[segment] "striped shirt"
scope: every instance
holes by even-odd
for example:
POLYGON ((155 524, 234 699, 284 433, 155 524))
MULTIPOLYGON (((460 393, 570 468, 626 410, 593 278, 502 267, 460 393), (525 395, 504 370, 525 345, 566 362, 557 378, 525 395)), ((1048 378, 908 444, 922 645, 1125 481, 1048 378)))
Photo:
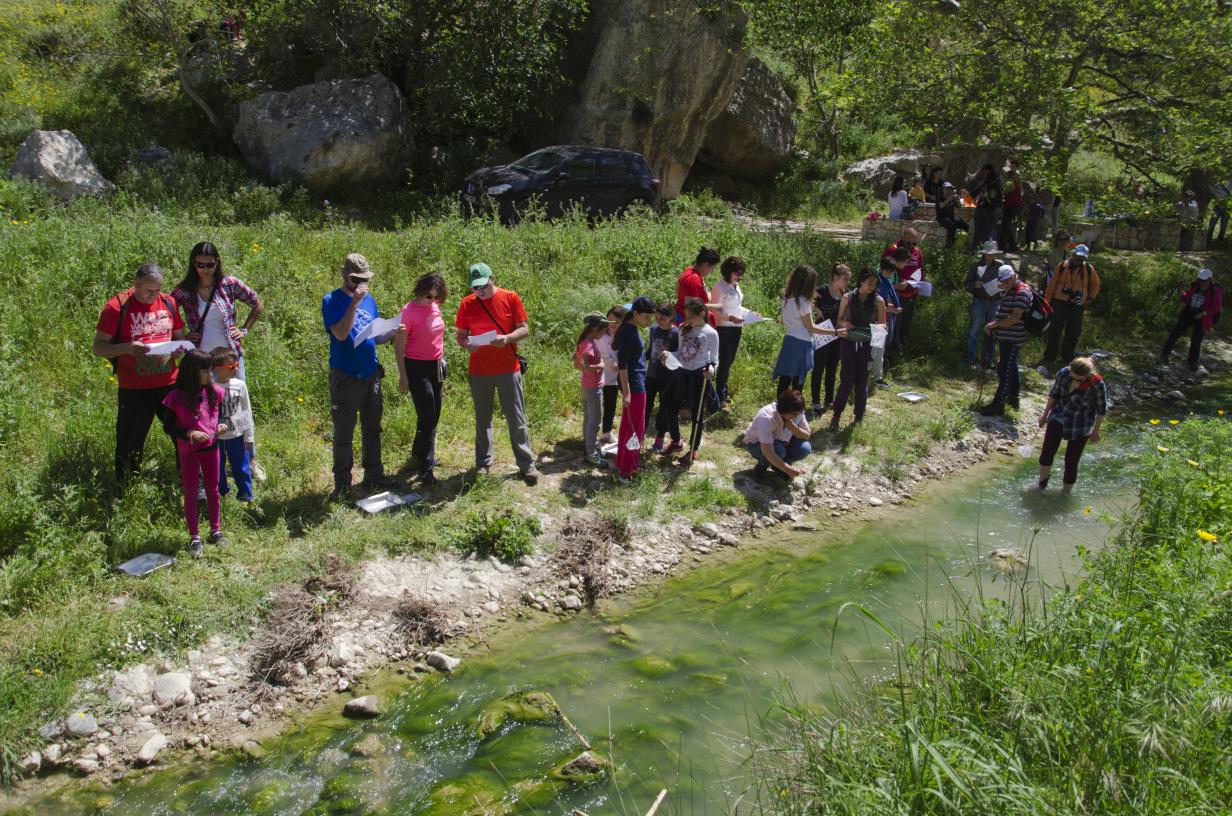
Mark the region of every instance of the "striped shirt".
POLYGON ((1030 286, 1020 281, 1016 288, 1006 291, 998 307, 995 317, 996 322, 1009 317, 1014 310, 1021 309, 1023 314, 1017 323, 1009 326, 998 326, 995 330, 996 336, 999 341, 1008 342, 1018 345, 1026 344, 1028 337, 1025 324, 1025 316, 1032 306, 1033 294, 1030 286))

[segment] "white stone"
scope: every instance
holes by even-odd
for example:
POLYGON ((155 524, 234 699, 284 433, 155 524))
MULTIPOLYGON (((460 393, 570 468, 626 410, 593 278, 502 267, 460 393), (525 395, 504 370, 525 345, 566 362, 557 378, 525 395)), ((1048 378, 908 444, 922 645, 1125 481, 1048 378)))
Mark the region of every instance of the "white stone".
POLYGON ((159 752, 167 746, 168 740, 166 736, 159 732, 156 732, 145 741, 142 746, 137 755, 137 761, 141 764, 148 764, 153 761, 159 752))
POLYGON ((112 749, 105 745, 100 745, 96 747, 95 752, 100 759, 106 759, 111 755, 112 749))
POLYGON ((113 185, 104 179, 90 158, 85 148, 72 132, 66 130, 52 131, 35 130, 30 134, 20 148, 10 171, 11 175, 25 177, 48 189, 61 199, 68 200, 83 195, 102 195, 113 189, 113 185))
POLYGON ((88 775, 92 774, 98 771, 99 767, 98 761, 94 759, 84 758, 79 758, 73 762, 74 767, 83 774, 88 775))
POLYGON ((19 770, 24 775, 30 775, 37 774, 41 768, 43 759, 41 754, 36 751, 32 751, 21 758, 19 762, 19 770))
POLYGON ((575 595, 565 595, 559 602, 560 606, 567 611, 578 611, 582 609, 583 604, 581 599, 575 595))
POLYGON ((493 600, 485 603, 483 607, 489 614, 496 614, 500 612, 500 605, 497 601, 493 600))
POLYGON ((348 665, 355 657, 355 652, 353 646, 348 642, 341 640, 335 640, 329 656, 329 664, 331 667, 338 668, 348 665))
POLYGON ((191 686, 191 680, 188 675, 177 672, 168 672, 157 677, 154 684, 154 698, 158 705, 165 707, 184 706, 192 706, 196 701, 191 686))
POLYGON ((45 747, 42 752, 42 759, 45 764, 54 766, 60 762, 62 755, 62 748, 58 743, 54 743, 45 747))
POLYGON ((461 660, 450 656, 440 651, 431 651, 426 654, 425 659, 429 666, 446 673, 451 673, 460 665, 461 660))
POLYGON ((869 498, 868 502, 871 506, 878 507, 883 505, 884 503, 882 499, 878 497, 874 496, 874 497, 869 498))
POLYGON ((79 738, 89 737, 99 730, 99 728, 96 718, 88 712, 82 710, 78 710, 69 715, 65 722, 66 729, 70 735, 79 738))
POLYGON ((251 710, 247 709, 241 711, 238 717, 239 722, 245 725, 249 725, 253 722, 254 716, 251 710))
POLYGON ((344 714, 354 717, 370 718, 380 716, 383 712, 380 697, 369 695, 349 700, 344 706, 344 714))

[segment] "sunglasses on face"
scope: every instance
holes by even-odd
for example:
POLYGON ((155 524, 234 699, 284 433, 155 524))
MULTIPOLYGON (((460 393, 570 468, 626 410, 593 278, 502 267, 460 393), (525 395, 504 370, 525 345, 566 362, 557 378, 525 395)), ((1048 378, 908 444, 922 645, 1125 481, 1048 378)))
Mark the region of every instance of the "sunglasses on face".
POLYGON ((194 261, 193 264, 195 268, 200 269, 214 269, 218 264, 214 261, 210 261, 204 262, 194 261))

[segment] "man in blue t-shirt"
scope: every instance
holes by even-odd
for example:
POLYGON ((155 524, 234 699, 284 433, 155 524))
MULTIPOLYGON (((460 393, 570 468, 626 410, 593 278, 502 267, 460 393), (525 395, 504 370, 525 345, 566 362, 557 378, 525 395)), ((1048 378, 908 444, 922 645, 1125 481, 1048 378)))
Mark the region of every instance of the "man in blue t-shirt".
POLYGON ((357 414, 361 426, 364 479, 361 486, 371 489, 388 489, 398 484, 385 476, 381 459, 380 435, 383 406, 380 384, 384 371, 378 362, 376 345, 392 340, 397 332, 392 330, 374 338, 369 331, 361 342, 355 342, 379 316, 378 306, 370 293, 368 284, 373 274, 365 257, 357 252, 347 255, 341 270, 344 285, 323 297, 322 312, 325 329, 330 334, 330 393, 333 428, 333 462, 334 488, 330 499, 338 501, 348 499, 351 490, 353 457, 353 439, 357 414))

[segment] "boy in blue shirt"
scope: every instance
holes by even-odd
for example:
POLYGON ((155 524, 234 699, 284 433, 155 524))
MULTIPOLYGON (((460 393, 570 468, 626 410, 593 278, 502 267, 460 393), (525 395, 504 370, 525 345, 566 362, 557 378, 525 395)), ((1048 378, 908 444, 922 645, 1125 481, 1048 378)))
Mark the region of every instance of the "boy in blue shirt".
POLYGON ((379 337, 368 336, 356 345, 355 340, 379 315, 378 307, 369 292, 368 283, 373 275, 364 256, 354 252, 347 256, 341 270, 344 285, 322 298, 323 325, 330 336, 330 393, 333 428, 333 461, 334 489, 329 498, 336 501, 347 499, 351 489, 353 457, 353 438, 357 415, 361 426, 364 478, 362 485, 367 488, 386 489, 396 486, 396 481, 385 476, 381 459, 380 435, 383 406, 380 384, 384 371, 377 359, 376 344, 392 341, 397 332, 391 331, 379 337))
POLYGON ((894 336, 896 319, 896 315, 902 311, 900 300, 895 287, 898 281, 898 271, 906 262, 895 260, 891 257, 883 257, 880 262, 877 292, 886 303, 887 331, 884 348, 872 347, 872 372, 875 383, 882 388, 889 388, 884 378, 884 369, 885 347, 889 346, 894 336))

